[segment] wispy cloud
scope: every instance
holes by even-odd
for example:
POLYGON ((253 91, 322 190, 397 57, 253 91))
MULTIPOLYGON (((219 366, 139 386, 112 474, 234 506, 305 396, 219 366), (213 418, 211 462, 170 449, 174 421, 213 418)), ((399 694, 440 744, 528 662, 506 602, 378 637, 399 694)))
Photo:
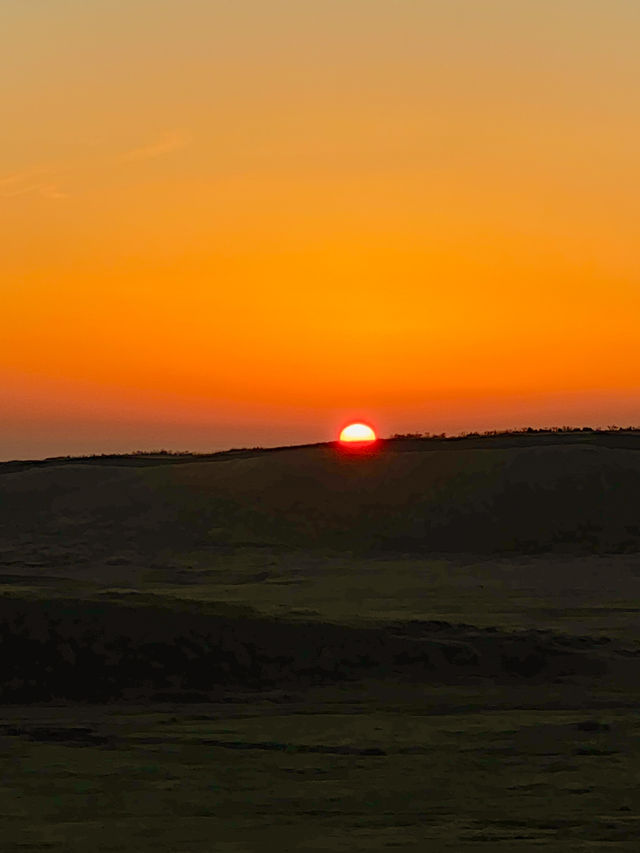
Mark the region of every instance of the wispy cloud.
POLYGON ((32 170, 24 172, 16 173, 0 178, 0 188, 19 184, 25 180, 33 177, 33 176, 38 173, 32 170))
POLYGON ((175 130, 166 133, 154 143, 128 151, 120 157, 121 162, 137 162, 156 158, 185 147, 189 145, 191 141, 191 136, 187 131, 181 130, 175 130))
POLYGON ((36 194, 49 199, 63 199, 69 196, 61 189, 57 175, 43 169, 44 170, 34 170, 11 174, 0 178, 0 198, 12 198, 28 194, 36 194))
POLYGON ((119 156, 109 155, 100 160, 87 163, 69 163, 56 166, 42 166, 6 175, 0 175, 0 199, 9 199, 30 195, 52 200, 60 200, 70 197, 64 185, 71 177, 75 182, 83 178, 87 186, 91 185, 92 180, 99 180, 100 176, 111 171, 115 166, 154 159, 186 147, 190 144, 192 137, 188 131, 179 129, 166 132, 153 143, 127 151, 119 156))

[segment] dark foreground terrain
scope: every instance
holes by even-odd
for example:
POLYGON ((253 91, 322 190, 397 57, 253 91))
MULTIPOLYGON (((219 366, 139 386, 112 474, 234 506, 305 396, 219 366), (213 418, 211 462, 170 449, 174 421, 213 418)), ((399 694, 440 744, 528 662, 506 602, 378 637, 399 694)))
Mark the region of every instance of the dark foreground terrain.
POLYGON ((207 457, 112 457, 0 464, 0 849, 10 851, 157 851, 161 853, 224 851, 478 850, 637 851, 640 834, 640 556, 640 438, 636 434, 583 434, 386 442, 374 456, 342 455, 333 446, 238 452, 207 457))

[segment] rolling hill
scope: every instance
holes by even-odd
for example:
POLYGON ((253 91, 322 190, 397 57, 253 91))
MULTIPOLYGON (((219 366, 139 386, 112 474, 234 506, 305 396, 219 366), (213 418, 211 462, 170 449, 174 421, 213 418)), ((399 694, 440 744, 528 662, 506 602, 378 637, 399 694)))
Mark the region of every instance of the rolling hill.
POLYGON ((41 542, 79 543, 96 556, 133 547, 143 550, 255 546, 358 553, 479 553, 564 551, 605 553, 634 552, 640 549, 640 436, 566 434, 548 440, 545 436, 447 441, 383 441, 375 455, 346 454, 332 444, 197 457, 124 457, 54 460, 46 464, 6 463, 0 467, 1 528, 3 536, 28 540, 36 533, 41 542))

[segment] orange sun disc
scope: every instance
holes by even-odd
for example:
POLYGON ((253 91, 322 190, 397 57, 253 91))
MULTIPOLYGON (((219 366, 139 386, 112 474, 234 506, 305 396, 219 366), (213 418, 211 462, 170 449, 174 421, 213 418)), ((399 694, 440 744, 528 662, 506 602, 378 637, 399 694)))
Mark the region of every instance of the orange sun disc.
POLYGON ((374 442, 376 439, 376 435, 373 429, 369 425, 358 422, 349 424, 343 428, 340 434, 339 440, 344 443, 359 442, 374 442))

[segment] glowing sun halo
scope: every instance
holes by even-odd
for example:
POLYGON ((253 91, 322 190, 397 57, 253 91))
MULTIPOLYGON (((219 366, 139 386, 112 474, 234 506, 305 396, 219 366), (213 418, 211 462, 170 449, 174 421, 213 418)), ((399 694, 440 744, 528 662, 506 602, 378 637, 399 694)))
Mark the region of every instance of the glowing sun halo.
POLYGON ((376 435, 373 429, 368 425, 361 423, 351 423, 343 428, 340 434, 339 440, 344 443, 357 442, 372 442, 376 440, 376 435))

